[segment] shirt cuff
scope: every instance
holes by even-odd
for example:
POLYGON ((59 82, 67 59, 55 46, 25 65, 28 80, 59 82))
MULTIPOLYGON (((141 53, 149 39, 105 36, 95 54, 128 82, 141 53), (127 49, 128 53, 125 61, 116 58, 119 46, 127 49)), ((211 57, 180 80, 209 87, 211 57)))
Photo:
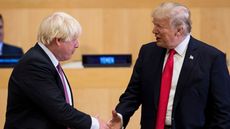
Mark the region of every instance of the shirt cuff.
POLYGON ((124 129, 123 124, 123 118, 121 114, 119 113, 116 114, 120 117, 121 121, 121 125, 120 129, 124 129))
POLYGON ((91 127, 90 129, 99 129, 99 122, 96 118, 92 117, 91 118, 92 122, 91 127))

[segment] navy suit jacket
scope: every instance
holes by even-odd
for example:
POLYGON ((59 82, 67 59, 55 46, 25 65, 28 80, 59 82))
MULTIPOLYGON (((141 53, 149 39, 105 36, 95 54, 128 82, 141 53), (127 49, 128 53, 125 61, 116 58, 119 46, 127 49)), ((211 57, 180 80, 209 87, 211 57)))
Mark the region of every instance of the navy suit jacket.
POLYGON ((4 129, 65 129, 70 126, 73 129, 90 129, 91 124, 91 120, 90 116, 76 109, 70 105, 66 103, 64 91, 62 83, 58 73, 56 69, 47 55, 41 48, 37 43, 33 48, 32 48, 26 53, 15 67, 13 71, 9 80, 8 93, 7 109, 6 116, 6 120, 4 129))
POLYGON ((23 51, 22 48, 21 48, 11 45, 4 43, 3 42, 2 51, 2 55, 13 55, 22 56, 23 55, 23 51))
MULTIPOLYGON (((188 46, 185 57, 179 77, 173 105, 172 118, 172 129, 230 129, 230 79, 227 67, 225 54, 215 48, 208 45, 191 37, 188 46), (194 56, 191 60, 190 56, 194 56)), ((158 103, 160 90, 162 71, 164 59, 166 53, 166 49, 159 47, 153 42, 142 46, 137 60, 133 70, 132 76, 127 88, 120 98, 119 103, 116 108, 117 112, 121 113, 123 117, 124 127, 126 127, 130 118, 140 105, 142 106, 141 113, 141 129, 154 129, 155 125, 158 103)))

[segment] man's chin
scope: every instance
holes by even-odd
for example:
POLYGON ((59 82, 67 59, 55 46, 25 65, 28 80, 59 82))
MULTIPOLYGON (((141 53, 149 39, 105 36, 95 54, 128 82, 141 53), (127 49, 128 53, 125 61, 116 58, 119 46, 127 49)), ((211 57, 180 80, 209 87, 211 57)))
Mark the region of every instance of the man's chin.
POLYGON ((168 48, 163 44, 165 43, 159 42, 157 40, 156 45, 163 48, 168 48))
POLYGON ((157 46, 160 46, 161 48, 162 44, 162 43, 158 41, 156 41, 157 46))
POLYGON ((66 57, 68 56, 64 57, 63 57, 58 60, 61 61, 67 61, 72 57, 70 56, 66 57))

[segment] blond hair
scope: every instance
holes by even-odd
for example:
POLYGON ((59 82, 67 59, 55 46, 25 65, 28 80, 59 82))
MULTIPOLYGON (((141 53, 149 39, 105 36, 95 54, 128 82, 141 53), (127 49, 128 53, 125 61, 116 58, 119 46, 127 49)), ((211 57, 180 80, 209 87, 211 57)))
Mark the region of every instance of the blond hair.
POLYGON ((70 41, 78 38, 82 31, 81 26, 77 20, 71 16, 63 12, 56 12, 44 19, 40 25, 38 32, 37 37, 38 42, 40 42, 44 44, 50 44, 50 43, 54 38, 58 38, 64 41, 70 41))

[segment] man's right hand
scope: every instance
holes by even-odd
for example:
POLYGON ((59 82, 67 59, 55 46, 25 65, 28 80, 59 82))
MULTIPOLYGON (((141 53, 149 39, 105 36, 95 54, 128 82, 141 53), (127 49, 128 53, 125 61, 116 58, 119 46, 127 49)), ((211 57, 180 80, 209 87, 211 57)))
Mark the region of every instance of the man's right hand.
POLYGON ((111 129, 121 129, 122 127, 122 120, 120 116, 119 116, 115 110, 113 110, 112 113, 112 118, 109 122, 108 120, 108 123, 107 123, 110 128, 111 129))
POLYGON ((98 120, 99 124, 99 129, 111 129, 108 125, 108 124, 103 121, 97 116, 96 119, 98 120))

